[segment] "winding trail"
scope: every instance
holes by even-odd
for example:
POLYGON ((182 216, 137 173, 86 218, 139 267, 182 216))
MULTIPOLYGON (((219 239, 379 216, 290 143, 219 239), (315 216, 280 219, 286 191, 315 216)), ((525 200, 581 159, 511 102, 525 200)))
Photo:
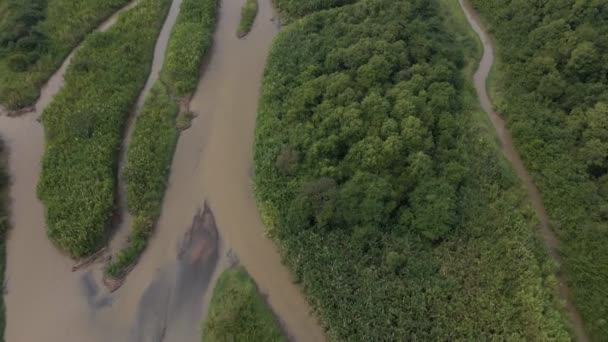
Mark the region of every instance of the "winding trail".
MULTIPOLYGON (((459 3, 465 14, 468 22, 480 39, 483 47, 483 56, 474 75, 474 85, 482 108, 488 115, 496 131, 501 143, 502 152, 512 165, 517 175, 523 183, 536 214, 540 222, 540 235, 548 251, 549 255, 558 265, 560 264, 559 241, 550 226, 550 220, 545 208, 539 191, 516 149, 511 135, 503 118, 495 111, 487 91, 487 81, 489 73, 494 63, 494 49, 490 36, 483 27, 481 19, 467 0, 459 0, 459 3)), ((563 275, 558 273, 556 277, 558 281, 558 287, 559 297, 563 302, 571 323, 576 340, 583 342, 589 341, 582 318, 571 299, 569 288, 563 275)))

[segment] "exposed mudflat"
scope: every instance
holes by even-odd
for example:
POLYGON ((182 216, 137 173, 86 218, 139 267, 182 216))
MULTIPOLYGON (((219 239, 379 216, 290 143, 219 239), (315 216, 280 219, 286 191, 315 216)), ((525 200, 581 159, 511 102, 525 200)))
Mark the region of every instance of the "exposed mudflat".
MULTIPOLYGON (((479 16, 466 0, 458 0, 464 12, 470 25, 480 38, 483 46, 483 55, 477 70, 474 75, 474 85, 482 108, 488 115, 496 131, 501 143, 502 152, 509 161, 526 189, 529 197, 540 223, 540 235, 552 259, 559 263, 560 259, 559 252, 559 240, 550 227, 550 220, 545 208, 539 191, 516 149, 510 133, 503 118, 495 111, 487 91, 486 85, 489 73, 494 63, 494 48, 489 35, 483 27, 479 16)), ((577 341, 589 341, 585 332, 582 319, 570 298, 568 286, 562 276, 558 275, 560 300, 564 301, 577 341)))

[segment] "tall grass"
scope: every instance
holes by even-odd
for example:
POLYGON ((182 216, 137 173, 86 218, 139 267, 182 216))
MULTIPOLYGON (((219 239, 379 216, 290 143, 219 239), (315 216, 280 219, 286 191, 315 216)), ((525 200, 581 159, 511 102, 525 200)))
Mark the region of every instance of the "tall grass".
POLYGON ((244 269, 240 267, 226 270, 220 275, 213 293, 207 319, 203 324, 202 340, 206 342, 243 341, 262 341, 267 342, 286 341, 280 330, 271 310, 259 295, 255 284, 244 269))
POLYGON ((258 4, 257 0, 246 0, 241 10, 241 18, 237 32, 237 37, 244 37, 251 29, 258 11, 258 4))
POLYGON ((170 36, 164 65, 161 71, 161 79, 153 87, 136 119, 133 135, 128 147, 125 173, 128 207, 130 212, 134 217, 128 244, 107 267, 107 275, 116 278, 124 276, 137 260, 144 250, 153 227, 160 214, 164 194, 172 160, 179 133, 176 120, 178 114, 180 97, 191 94, 196 87, 200 65, 203 58, 211 45, 216 13, 217 0, 184 0, 181 5, 180 13, 170 36))
POLYGON ((108 224, 113 213, 118 153, 122 139, 125 123, 149 72, 155 42, 169 7, 170 0, 141 0, 136 7, 122 14, 115 25, 106 32, 95 32, 86 39, 67 70, 64 87, 45 110, 42 116, 46 138, 38 194, 45 206, 49 237, 61 248, 76 258, 92 254, 106 242, 108 224))

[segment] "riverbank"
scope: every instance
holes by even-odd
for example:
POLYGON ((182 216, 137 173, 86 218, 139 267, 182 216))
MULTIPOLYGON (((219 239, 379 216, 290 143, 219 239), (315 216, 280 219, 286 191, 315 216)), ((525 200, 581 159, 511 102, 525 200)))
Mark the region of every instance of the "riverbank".
POLYGON ((133 216, 123 222, 123 226, 131 225, 127 245, 120 250, 108 266, 106 272, 113 289, 121 283, 126 274, 134 265, 145 248, 159 216, 175 147, 179 136, 178 117, 186 115, 190 93, 194 91, 195 84, 184 79, 177 81, 177 75, 186 74, 199 75, 200 65, 210 46, 217 10, 217 0, 198 1, 184 0, 183 2, 177 1, 171 5, 180 10, 169 12, 173 22, 167 21, 158 42, 161 46, 154 54, 161 61, 156 63, 148 82, 151 86, 151 92, 141 94, 147 98, 138 109, 132 131, 122 144, 129 150, 120 170, 123 181, 119 182, 120 192, 123 196, 119 201, 128 204, 122 216, 133 216), (198 43, 191 43, 190 38, 198 43), (188 33, 189 40, 185 38, 188 33), (161 78, 157 81, 159 74, 161 78))

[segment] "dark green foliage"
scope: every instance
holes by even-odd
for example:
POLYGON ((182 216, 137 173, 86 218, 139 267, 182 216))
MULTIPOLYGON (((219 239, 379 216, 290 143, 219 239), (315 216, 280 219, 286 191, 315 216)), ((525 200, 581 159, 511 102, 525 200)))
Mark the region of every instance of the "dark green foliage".
POLYGON ((457 42, 463 42, 479 51, 467 30, 461 13, 445 2, 422 0, 362 0, 356 4, 314 14, 290 25, 276 38, 265 73, 258 116, 255 149, 255 188, 263 216, 271 234, 281 246, 285 261, 305 290, 332 339, 344 341, 533 340, 570 340, 569 334, 554 297, 553 269, 535 236, 535 222, 520 185, 501 159, 468 83, 464 83, 462 70, 474 56, 464 56, 457 42))
POLYGON ((96 252, 105 242, 106 230, 113 212, 117 159, 125 122, 147 77, 152 59, 152 54, 157 35, 167 12, 170 1, 142 0, 138 5, 121 16, 118 22, 108 31, 95 33, 88 37, 76 55, 66 74, 66 84, 43 113, 42 120, 45 128, 46 144, 38 190, 39 196, 45 205, 49 237, 60 247, 75 257, 81 257, 96 252))
POLYGON ((251 29, 258 11, 258 5, 257 0, 246 0, 246 1, 241 9, 241 18, 237 32, 237 37, 242 37, 246 35, 251 29))
POLYGON ((304 1, 298 0, 273 0, 277 8, 281 13, 283 21, 291 21, 289 20, 300 18, 304 16, 318 11, 337 7, 356 2, 357 0, 308 0, 304 1))
POLYGON ((116 278, 124 277, 144 250, 155 223, 160 213, 175 148, 180 130, 188 127, 193 114, 188 112, 179 113, 179 104, 174 92, 181 96, 186 95, 195 89, 200 63, 210 46, 215 20, 217 0, 183 0, 178 18, 170 36, 164 64, 160 74, 165 77, 155 84, 137 116, 132 137, 128 147, 127 162, 125 172, 128 208, 134 219, 129 238, 128 244, 106 268, 107 275, 116 278), (187 75, 186 77, 176 79, 177 75, 187 75))
POLYGON ((262 341, 267 342, 286 341, 281 332, 271 310, 258 293, 256 285, 242 267, 226 269, 220 276, 213 291, 213 296, 211 300, 208 316, 203 326, 202 340, 206 342, 247 341, 262 341))
POLYGON ((39 89, 42 85, 60 65, 69 52, 92 30, 103 20, 127 3, 127 0, 0 0, 0 102, 11 110, 33 104, 39 94, 39 89))
POLYGON ((507 119, 525 163, 539 186, 555 231, 561 241, 561 250, 564 272, 568 276, 575 303, 583 315, 587 329, 594 339, 601 340, 608 335, 608 212, 608 193, 606 185, 608 178, 608 4, 604 1, 549 0, 540 2, 522 1, 473 0, 474 4, 489 23, 498 47, 500 63, 491 87, 499 110, 507 119))
POLYGON ((171 33, 165 59, 164 66, 161 72, 161 78, 169 87, 170 93, 175 96, 183 96, 188 95, 194 91, 198 83, 200 66, 203 58, 211 45, 216 18, 218 0, 183 0, 180 9, 180 14, 171 33))

